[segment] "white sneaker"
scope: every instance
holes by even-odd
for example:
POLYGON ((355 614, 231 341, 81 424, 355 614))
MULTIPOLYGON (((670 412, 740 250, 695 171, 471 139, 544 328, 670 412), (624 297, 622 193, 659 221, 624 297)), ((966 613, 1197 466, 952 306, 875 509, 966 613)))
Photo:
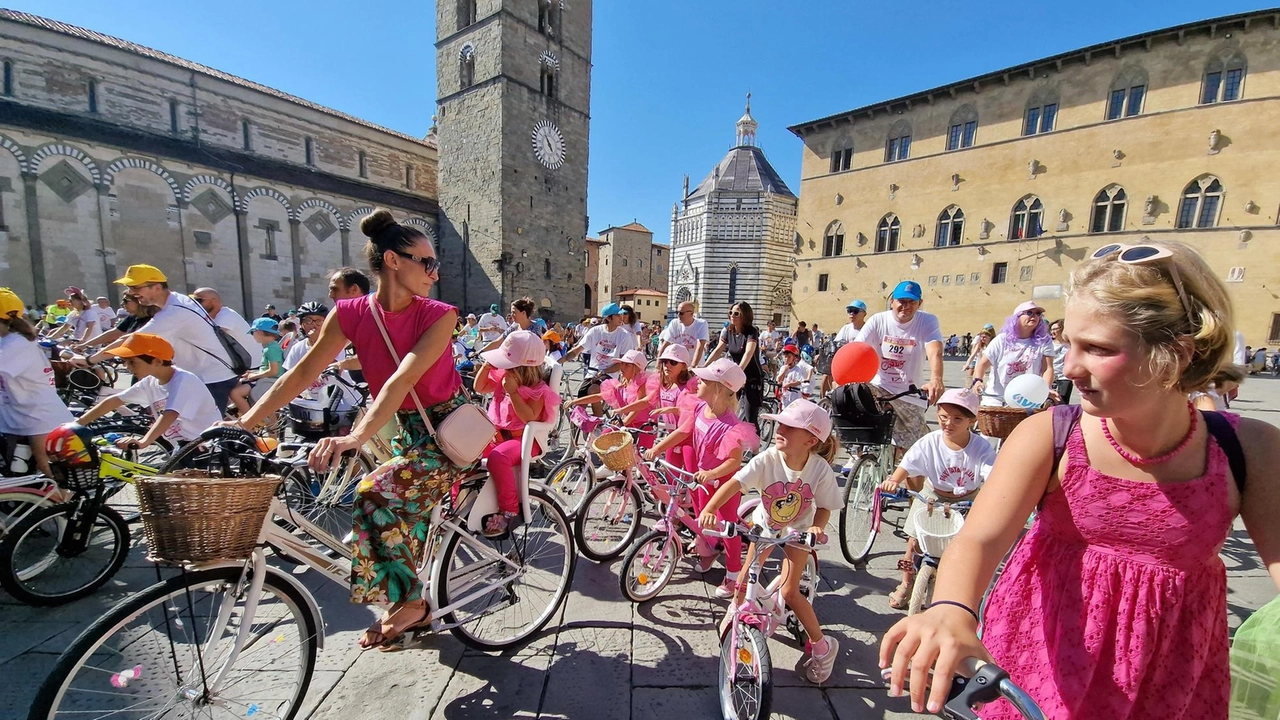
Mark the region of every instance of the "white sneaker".
POLYGON ((831 636, 824 636, 828 647, 826 653, 820 656, 813 653, 813 644, 807 641, 805 655, 801 662, 804 676, 809 682, 820 685, 828 680, 832 673, 837 656, 839 646, 837 640, 831 636))
POLYGON ((695 553, 686 556, 689 562, 693 565, 693 569, 699 573, 704 574, 710 571, 714 566, 717 556, 715 555, 700 555, 695 553))
POLYGON ((737 591, 738 585, 736 578, 729 575, 715 591, 716 598, 725 599, 729 599, 734 597, 737 591))

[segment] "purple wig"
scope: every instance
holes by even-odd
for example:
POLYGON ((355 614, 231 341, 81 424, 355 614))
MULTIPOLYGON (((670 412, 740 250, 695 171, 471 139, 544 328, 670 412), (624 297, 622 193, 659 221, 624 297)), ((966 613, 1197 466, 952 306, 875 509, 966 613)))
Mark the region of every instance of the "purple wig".
POLYGON ((1039 325, 1030 337, 1026 339, 1021 338, 1018 333, 1019 320, 1020 314, 1016 313, 1007 318, 1000 332, 1009 344, 1019 344, 1046 345, 1053 342, 1049 331, 1049 323, 1042 317, 1039 325))

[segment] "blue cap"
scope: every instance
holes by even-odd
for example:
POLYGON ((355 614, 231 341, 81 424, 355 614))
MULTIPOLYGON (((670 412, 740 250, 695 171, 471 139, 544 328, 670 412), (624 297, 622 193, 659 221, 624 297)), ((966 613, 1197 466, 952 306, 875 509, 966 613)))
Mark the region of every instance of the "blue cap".
POLYGON ((602 307, 600 314, 604 319, 614 315, 621 315, 622 311, 621 307, 617 302, 612 302, 602 307))
POLYGON ((251 324, 250 335, 255 330, 275 335, 280 337, 278 322, 272 318, 260 317, 254 320, 251 324))
POLYGON ((846 307, 847 310, 855 308, 859 309, 865 312, 867 311, 867 307, 864 301, 858 299, 850 302, 846 307))
POLYGON ((906 280, 899 283, 895 288, 891 296, 892 299, 905 299, 919 301, 922 299, 922 293, 921 286, 915 281, 906 280))

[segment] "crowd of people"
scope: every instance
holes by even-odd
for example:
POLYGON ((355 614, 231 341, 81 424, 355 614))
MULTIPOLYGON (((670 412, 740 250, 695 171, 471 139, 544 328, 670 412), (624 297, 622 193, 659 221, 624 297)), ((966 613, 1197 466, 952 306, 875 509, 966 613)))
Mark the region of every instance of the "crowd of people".
MULTIPOLYGON (((834 460, 838 444, 829 411, 809 399, 828 392, 830 358, 844 343, 866 343, 880 359, 869 389, 894 407, 895 470, 882 490, 908 486, 927 499, 975 501, 966 523, 942 559, 932 605, 889 629, 879 651, 893 695, 909 687, 913 708, 938 712, 959 662, 968 655, 996 661, 1053 717, 1226 717, 1229 687, 1226 573, 1217 552, 1240 516, 1268 572, 1280 588, 1280 482, 1264 471, 1280 461, 1280 429, 1221 411, 1256 359, 1235 330, 1226 289, 1195 250, 1177 243, 1103 247, 1073 272, 1062 319, 1049 319, 1035 301, 1019 304, 1000 326, 944 338, 937 317, 925 311, 919 283, 903 280, 891 290, 888 309, 873 314, 859 299, 847 305, 848 323, 829 335, 815 325, 759 328, 749 303, 735 302, 717 333, 686 301, 665 326, 639 322, 633 309, 611 302, 583 323, 548 326, 529 297, 466 316, 430 295, 440 267, 430 238, 379 209, 361 222, 369 274, 347 267, 331 273, 328 305, 310 301, 280 316, 272 305, 250 322, 225 305, 215 288, 177 293, 159 268, 135 264, 116 282, 125 288, 120 312, 74 288, 42 312, 0 289, 0 432, 27 439, 39 470, 49 473, 42 436, 73 417, 54 392, 46 340, 63 341, 84 368, 119 359, 135 383, 84 411, 82 423, 132 402, 151 408, 155 421, 146 435, 118 440, 127 445, 190 440, 215 422, 255 430, 293 401, 327 403, 339 392, 332 374, 368 384, 371 401, 362 419, 345 434, 319 439, 308 464, 321 471, 394 422, 394 456, 359 482, 354 505, 351 600, 388 606, 359 641, 364 648, 386 648, 432 619, 416 570, 426 523, 461 471, 435 441, 435 427, 469 400, 458 368, 463 361, 475 364, 473 391, 492 396, 487 412, 498 431, 484 452, 500 508, 484 520, 484 534, 498 537, 519 523, 517 480, 523 432, 561 407, 609 405, 633 428, 658 418, 671 430, 643 449, 695 474, 694 510, 704 528, 737 517, 738 500, 751 490, 765 498, 753 521, 775 533, 795 528, 821 535, 840 502, 834 460), (1002 406, 1008 384, 1028 373, 1043 378, 1057 407, 1024 420, 997 451, 973 426, 986 407, 1002 406), (782 395, 772 447, 761 449, 757 430, 767 378, 775 380, 782 395), (548 370, 579 358, 588 370, 573 398, 561 398, 548 370), (944 358, 966 358, 963 387, 944 386, 944 358), (980 615, 991 579, 1014 548, 980 615), (940 429, 930 432, 925 421, 932 406, 940 429), (1019 541, 1033 509, 1037 520, 1019 541)), ((802 672, 812 683, 826 682, 838 658, 838 644, 797 587, 803 556, 786 550, 782 591, 808 636, 802 672)), ((717 547, 695 542, 698 568, 721 562, 728 573, 716 592, 733 613, 746 583, 741 542, 728 537, 717 547)), ((890 603, 900 608, 913 582, 910 549, 890 603)), ((983 717, 1013 717, 1011 707, 996 703, 983 717)))

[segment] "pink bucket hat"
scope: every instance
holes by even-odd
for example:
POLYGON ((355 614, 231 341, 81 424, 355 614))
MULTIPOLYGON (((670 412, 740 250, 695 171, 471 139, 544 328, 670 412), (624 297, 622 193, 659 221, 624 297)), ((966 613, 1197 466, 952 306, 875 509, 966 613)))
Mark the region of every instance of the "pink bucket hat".
POLYGON ((687 367, 691 362, 691 358, 689 350, 683 346, 678 344, 672 343, 667 346, 660 355, 659 360, 669 360, 685 364, 687 367))
POLYGON ((957 406, 964 409, 971 415, 976 417, 978 413, 980 405, 980 400, 978 396, 966 389, 953 388, 945 391, 937 402, 938 405, 947 404, 957 406))
POLYGON ((648 359, 644 351, 637 349, 626 352, 616 362, 633 364, 643 370, 647 365, 648 359))
POLYGON ((746 384, 746 374, 738 364, 727 358, 722 358, 707 366, 700 368, 695 368, 691 371, 698 377, 708 382, 719 382, 724 384, 732 391, 736 393, 746 384))
POLYGON ((487 363, 498 369, 509 369, 520 366, 539 366, 543 364, 546 352, 544 343, 538 335, 528 331, 521 330, 512 333, 506 337, 498 348, 481 353, 481 358, 487 363))
POLYGON ((761 418, 773 420, 782 425, 806 430, 811 433, 821 441, 825 441, 830 435, 832 428, 832 420, 830 414, 815 403, 802 398, 792 401, 781 413, 773 414, 760 414, 761 418))

